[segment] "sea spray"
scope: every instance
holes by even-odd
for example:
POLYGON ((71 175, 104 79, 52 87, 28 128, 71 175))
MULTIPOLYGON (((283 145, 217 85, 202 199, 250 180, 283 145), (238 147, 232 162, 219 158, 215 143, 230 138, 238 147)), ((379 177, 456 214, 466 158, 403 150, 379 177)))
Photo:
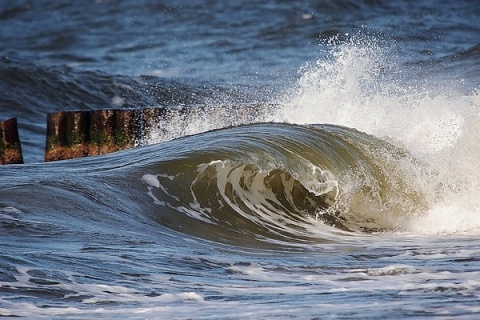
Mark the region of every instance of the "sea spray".
POLYGON ((431 207, 425 214, 418 212, 417 218, 401 223, 412 231, 424 233, 469 231, 480 233, 480 200, 477 195, 480 188, 480 170, 475 164, 480 154, 480 144, 478 136, 480 119, 480 103, 478 89, 466 94, 458 88, 458 82, 452 79, 450 88, 444 84, 449 82, 431 75, 422 79, 413 67, 391 63, 400 59, 390 59, 393 52, 390 48, 380 45, 378 41, 353 39, 344 43, 332 45, 330 54, 311 65, 307 65, 300 70, 297 84, 281 101, 282 107, 276 119, 296 123, 330 123, 354 128, 389 141, 405 149, 432 169, 435 174, 419 177, 415 163, 405 164, 405 174, 413 173, 410 182, 422 188, 431 207))
MULTIPOLYGON (((381 229, 409 230, 428 233, 442 232, 441 223, 431 224, 420 230, 420 221, 426 221, 437 212, 442 212, 441 216, 444 222, 448 211, 452 220, 470 222, 459 227, 459 232, 466 230, 480 230, 480 221, 476 217, 480 203, 476 195, 480 187, 480 170, 473 165, 480 154, 480 144, 475 136, 478 131, 480 99, 478 91, 465 91, 454 78, 449 82, 444 73, 430 73, 421 67, 402 63, 395 43, 359 35, 345 37, 345 41, 332 40, 326 46, 328 52, 314 63, 309 63, 300 69, 298 79, 284 95, 273 100, 269 106, 256 112, 245 114, 238 113, 241 107, 229 112, 228 107, 214 108, 223 112, 195 112, 179 115, 180 122, 171 121, 167 137, 158 130, 153 130, 149 140, 150 144, 183 136, 235 125, 269 121, 302 124, 328 123, 356 129, 392 143, 413 156, 399 164, 397 159, 392 159, 393 170, 389 179, 407 182, 408 186, 399 186, 397 191, 419 190, 421 195, 414 192, 406 197, 381 199, 382 187, 352 174, 343 176, 336 205, 339 211, 346 214, 354 207, 354 217, 362 216, 362 221, 383 221, 381 229), (365 193, 356 193, 360 186, 370 184, 371 189, 370 196, 365 198, 365 193)), ((389 161, 391 153, 375 154, 389 161)), ((450 223, 450 230, 455 229, 454 224, 450 223)), ((219 105, 224 101, 219 97, 219 105)), ((364 152, 377 152, 373 149, 364 152)))

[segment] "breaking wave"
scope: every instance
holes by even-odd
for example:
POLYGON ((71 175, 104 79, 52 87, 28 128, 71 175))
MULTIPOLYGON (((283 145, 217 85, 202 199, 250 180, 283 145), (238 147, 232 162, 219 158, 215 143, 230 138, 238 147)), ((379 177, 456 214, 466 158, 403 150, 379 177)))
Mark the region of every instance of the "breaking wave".
POLYGON ((246 238, 286 243, 328 241, 332 234, 343 234, 351 232, 371 232, 404 230, 411 218, 420 216, 425 213, 431 201, 422 183, 430 179, 430 188, 441 188, 436 175, 407 152, 388 143, 354 129, 331 125, 303 125, 266 123, 248 125, 214 131, 177 140, 179 144, 185 141, 191 149, 179 153, 180 159, 155 164, 144 169, 142 180, 147 186, 149 195, 158 208, 153 216, 163 224, 178 230, 206 237, 229 238, 239 236, 246 238), (210 142, 206 144, 196 143, 198 139, 210 142))

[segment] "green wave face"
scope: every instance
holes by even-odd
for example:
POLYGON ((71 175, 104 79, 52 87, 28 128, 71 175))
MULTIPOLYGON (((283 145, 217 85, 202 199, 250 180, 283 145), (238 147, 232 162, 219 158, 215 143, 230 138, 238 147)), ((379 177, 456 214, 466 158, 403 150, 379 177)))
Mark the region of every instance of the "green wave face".
POLYGON ((164 153, 167 159, 169 152, 175 152, 176 156, 161 162, 150 160, 141 166, 142 180, 150 197, 156 205, 151 211, 156 220, 171 228, 220 241, 237 237, 273 242, 299 243, 325 241, 333 234, 350 234, 354 232, 370 232, 400 230, 411 217, 421 215, 428 207, 435 190, 434 184, 426 182, 435 179, 434 174, 405 151, 379 139, 353 129, 330 125, 305 126, 286 124, 264 123, 219 130, 174 141, 170 151, 164 153))

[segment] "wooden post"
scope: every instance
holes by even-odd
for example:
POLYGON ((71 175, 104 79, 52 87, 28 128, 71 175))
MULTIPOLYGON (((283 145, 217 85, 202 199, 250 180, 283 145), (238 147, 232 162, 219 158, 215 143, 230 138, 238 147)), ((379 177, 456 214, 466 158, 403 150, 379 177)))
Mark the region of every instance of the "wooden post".
POLYGON ((47 134, 46 141, 45 158, 44 156, 45 161, 50 161, 66 159, 71 158, 67 156, 65 149, 67 145, 66 136, 66 125, 67 121, 66 112, 60 112, 56 113, 48 114, 47 119, 47 134))
POLYGON ((65 112, 66 121, 65 138, 65 146, 69 153, 68 158, 74 158, 83 157, 88 155, 88 148, 87 144, 88 136, 88 131, 90 120, 89 113, 86 111, 80 111, 78 112, 65 112))
POLYGON ((19 138, 16 118, 11 118, 0 123, 0 164, 23 164, 23 158, 21 148, 21 144, 19 138))
POLYGON ((109 153, 113 152, 118 150, 115 145, 115 111, 111 109, 101 110, 90 111, 89 143, 88 148, 88 155, 91 156, 109 153))
POLYGON ((142 135, 142 125, 141 121, 142 119, 140 110, 115 110, 115 125, 114 123, 115 131, 115 143, 120 150, 131 148, 138 145, 142 135))

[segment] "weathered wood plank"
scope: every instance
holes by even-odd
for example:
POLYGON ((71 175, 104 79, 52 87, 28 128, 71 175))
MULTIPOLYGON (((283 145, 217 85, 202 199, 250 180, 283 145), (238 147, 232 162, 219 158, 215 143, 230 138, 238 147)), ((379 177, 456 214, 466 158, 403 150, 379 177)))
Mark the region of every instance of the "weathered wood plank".
POLYGON ((136 120, 138 110, 123 110, 108 109, 104 110, 63 112, 52 113, 47 116, 47 135, 45 153, 45 161, 53 161, 105 154, 133 147, 135 140, 138 135, 138 128, 136 120))
POLYGON ((23 164, 23 157, 21 149, 21 145, 19 137, 16 118, 11 118, 0 123, 0 165, 9 164, 23 164))

